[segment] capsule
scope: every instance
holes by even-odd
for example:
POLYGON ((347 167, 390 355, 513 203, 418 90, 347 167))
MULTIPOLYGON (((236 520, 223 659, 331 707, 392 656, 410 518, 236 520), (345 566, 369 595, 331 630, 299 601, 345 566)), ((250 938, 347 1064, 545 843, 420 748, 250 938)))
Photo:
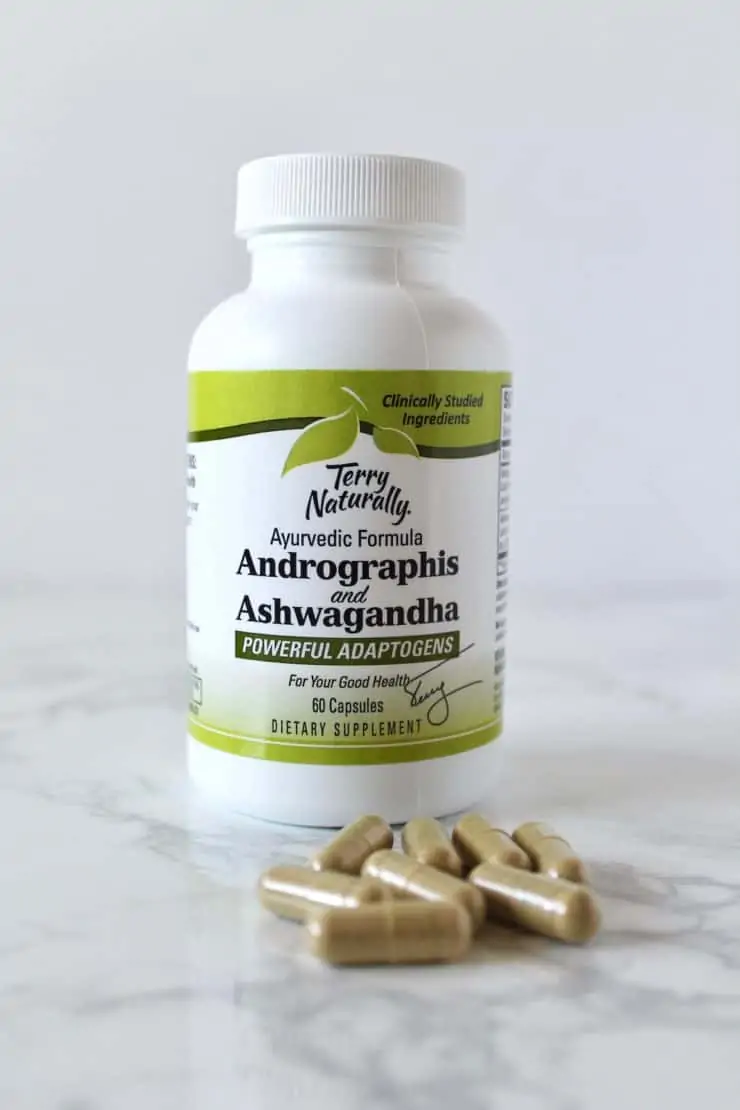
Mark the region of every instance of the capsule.
POLYGON ((533 861, 537 870, 554 878, 566 879, 572 882, 581 883, 587 882, 587 873, 584 863, 574 852, 570 844, 549 825, 542 822, 529 822, 519 826, 513 833, 513 838, 518 845, 527 852, 533 861))
POLYGON ((485 900, 479 891, 464 881, 398 852, 384 850, 375 853, 368 858, 363 866, 363 875, 380 881, 388 886, 393 892, 431 902, 443 901, 459 905, 469 913, 474 931, 481 925, 485 917, 485 900))
POLYGON ((352 875, 359 875, 365 860, 375 851, 393 846, 393 830, 380 816, 368 815, 360 818, 340 831, 335 838, 313 857, 311 863, 313 870, 320 871, 330 870, 352 875))
POLYGON ((356 909, 334 908, 312 914, 308 923, 310 951, 330 964, 345 965, 423 963, 453 961, 462 958, 470 948, 472 928, 469 914, 458 906, 448 902, 390 901, 365 905, 356 909))
POLYGON ((441 823, 431 818, 414 818, 406 824, 402 833, 402 844, 406 854, 423 863, 459 878, 462 874, 462 862, 441 823))
POLYGON ((312 911, 322 907, 356 908, 365 904, 387 899, 387 889, 377 880, 354 877, 343 873, 326 871, 318 873, 307 868, 295 866, 276 866, 263 874, 259 881, 259 894, 262 905, 276 915, 300 922, 305 922, 312 911))
POLYGON ((582 943, 592 938, 597 932, 601 922, 600 909, 591 891, 585 886, 539 873, 527 872, 496 863, 485 862, 474 869, 469 876, 469 882, 485 896, 489 917, 520 926, 525 929, 568 943, 582 943))
POLYGON ((462 817, 453 829, 452 842, 467 868, 476 867, 479 863, 490 861, 525 870, 532 870, 532 862, 526 852, 516 844, 510 836, 502 830, 494 827, 481 814, 471 813, 462 817))

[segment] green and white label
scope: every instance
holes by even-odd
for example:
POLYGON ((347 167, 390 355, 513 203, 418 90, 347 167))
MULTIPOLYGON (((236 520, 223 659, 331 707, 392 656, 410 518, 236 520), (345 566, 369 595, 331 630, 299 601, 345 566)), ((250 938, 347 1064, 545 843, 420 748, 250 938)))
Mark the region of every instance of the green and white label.
POLYGON ((279 761, 324 764, 395 763, 456 754, 492 741, 501 731, 507 565, 511 384, 506 373, 423 371, 207 371, 190 374, 188 477, 188 644, 191 673, 190 732, 200 742, 233 754, 279 761))

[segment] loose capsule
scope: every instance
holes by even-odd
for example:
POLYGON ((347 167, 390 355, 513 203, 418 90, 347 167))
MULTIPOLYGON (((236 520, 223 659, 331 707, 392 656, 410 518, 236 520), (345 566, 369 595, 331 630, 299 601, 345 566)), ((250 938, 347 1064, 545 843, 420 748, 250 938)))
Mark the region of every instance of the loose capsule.
POLYGON ((414 818, 406 824, 402 833, 402 844, 406 854, 423 863, 457 877, 462 876, 462 862, 441 823, 431 818, 414 818))
POLYGON ((340 831, 334 839, 314 856, 311 862, 312 868, 317 871, 331 870, 358 876, 365 860, 374 852, 380 849, 392 847, 393 841, 393 830, 381 817, 369 815, 360 818, 340 831))
POLYGON ((601 920, 600 910, 594 896, 587 887, 568 881, 488 862, 480 865, 470 873, 469 882, 485 896, 489 917, 514 924, 531 931, 568 943, 582 943, 592 938, 598 930, 601 920))
POLYGON ((472 928, 469 913, 448 902, 388 901, 363 906, 357 909, 338 908, 312 914, 308 923, 311 953, 330 963, 343 965, 419 963, 451 961, 462 958, 470 948, 472 928))
POLYGON ((587 882, 587 873, 584 863, 574 852, 569 843, 547 824, 540 822, 528 822, 519 826, 513 833, 513 838, 518 845, 527 852, 533 861, 537 870, 554 878, 559 878, 578 883, 587 882))
POLYGON ((355 908, 365 904, 383 900, 387 897, 387 889, 378 880, 358 878, 341 873, 326 871, 318 873, 307 868, 294 866, 277 866, 264 873, 259 879, 259 894, 262 905, 276 915, 303 923, 312 911, 322 907, 327 908, 334 907, 355 908))
POLYGON ((432 902, 442 901, 457 904, 466 910, 471 918, 473 930, 477 929, 485 918, 485 900, 479 891, 468 883, 395 851, 384 850, 375 853, 368 858, 363 866, 362 875, 381 881, 397 893, 432 902))
POLYGON ((471 813, 462 817, 453 829, 452 842, 468 868, 475 867, 480 863, 490 861, 525 870, 531 870, 532 866, 530 858, 524 850, 519 847, 509 835, 500 829, 493 827, 481 814, 471 813))

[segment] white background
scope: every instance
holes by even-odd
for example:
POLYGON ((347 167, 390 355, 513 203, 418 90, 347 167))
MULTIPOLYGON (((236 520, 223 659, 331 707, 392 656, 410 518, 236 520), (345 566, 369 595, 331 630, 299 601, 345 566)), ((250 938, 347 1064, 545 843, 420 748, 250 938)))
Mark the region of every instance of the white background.
POLYGON ((594 587, 704 584, 737 577, 740 560, 739 163, 738 0, 356 0, 25 0, 3 5, 0 29, 0 581, 111 584, 178 592, 182 581, 184 366, 189 336, 205 311, 247 279, 243 246, 231 238, 236 168, 248 158, 284 150, 367 149, 443 158, 468 171, 471 231, 459 265, 461 284, 500 319, 512 340, 517 386, 513 568, 520 584, 594 587))

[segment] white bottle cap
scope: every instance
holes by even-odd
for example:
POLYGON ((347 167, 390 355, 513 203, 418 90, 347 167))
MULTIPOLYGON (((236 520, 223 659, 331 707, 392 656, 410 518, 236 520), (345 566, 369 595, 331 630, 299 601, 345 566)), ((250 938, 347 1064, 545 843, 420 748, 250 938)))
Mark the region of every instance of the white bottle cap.
POLYGON ((260 232, 290 228, 356 228, 388 230, 400 229, 438 238, 458 237, 463 230, 465 201, 464 176, 460 171, 443 163, 390 155, 324 153, 284 155, 259 159, 242 166, 238 176, 236 235, 245 238, 260 232))

